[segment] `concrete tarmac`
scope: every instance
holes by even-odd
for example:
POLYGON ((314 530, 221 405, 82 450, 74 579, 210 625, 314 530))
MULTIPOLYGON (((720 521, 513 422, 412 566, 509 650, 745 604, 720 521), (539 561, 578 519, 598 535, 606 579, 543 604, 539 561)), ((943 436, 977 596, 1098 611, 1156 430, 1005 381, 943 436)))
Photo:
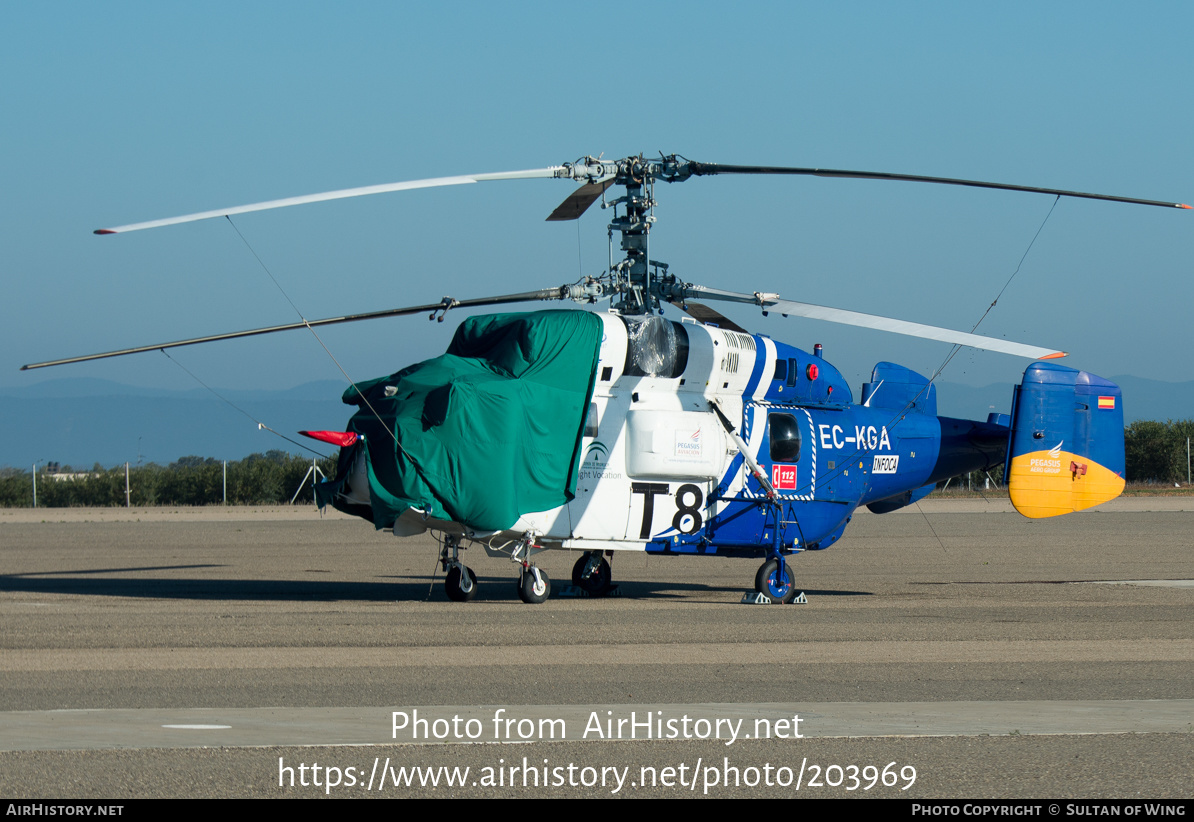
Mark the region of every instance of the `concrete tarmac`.
MULTIPOLYGON (((580 796, 1189 798, 1194 770, 1194 569, 1190 554, 1194 517, 1189 501, 1135 498, 1058 520, 1026 521, 998 502, 931 501, 888 516, 859 513, 838 545, 790 559, 808 605, 742 606, 758 561, 715 558, 662 558, 619 554, 612 564, 619 595, 605 599, 559 598, 531 607, 517 600, 514 566, 473 549, 463 556, 482 582, 475 602, 447 602, 430 538, 399 540, 358 520, 291 508, 0 510, 0 796, 84 798, 267 796, 580 796)), ((541 554, 541 565, 558 585, 566 583, 577 554, 541 554)))

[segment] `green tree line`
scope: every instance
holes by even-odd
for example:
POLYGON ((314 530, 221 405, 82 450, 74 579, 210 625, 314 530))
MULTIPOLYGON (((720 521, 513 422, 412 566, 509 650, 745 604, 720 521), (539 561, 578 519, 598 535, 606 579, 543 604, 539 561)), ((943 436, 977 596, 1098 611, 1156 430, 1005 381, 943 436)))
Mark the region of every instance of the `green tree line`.
MULTIPOLYGON (((152 464, 129 467, 129 498, 132 506, 179 505, 193 506, 220 504, 225 500, 224 466, 220 460, 188 455, 167 466, 152 464)), ((264 454, 256 453, 241 460, 227 462, 227 504, 266 504, 287 503, 303 483, 296 501, 314 502, 311 478, 306 476, 312 467, 312 459, 272 450, 264 454)), ((42 507, 95 507, 124 506, 126 502, 125 466, 121 465, 109 470, 97 465, 87 472, 73 471, 68 465, 58 470, 60 474, 76 474, 70 478, 55 478, 54 474, 39 471, 37 485, 37 506, 42 507)), ((3 469, 0 473, 0 507, 30 507, 33 503, 32 472, 3 469)), ((335 458, 315 461, 327 478, 335 474, 335 458)))
POLYGON ((1126 479, 1130 482, 1188 482, 1187 453, 1187 438, 1194 438, 1194 420, 1164 421, 1137 421, 1125 428, 1126 479))

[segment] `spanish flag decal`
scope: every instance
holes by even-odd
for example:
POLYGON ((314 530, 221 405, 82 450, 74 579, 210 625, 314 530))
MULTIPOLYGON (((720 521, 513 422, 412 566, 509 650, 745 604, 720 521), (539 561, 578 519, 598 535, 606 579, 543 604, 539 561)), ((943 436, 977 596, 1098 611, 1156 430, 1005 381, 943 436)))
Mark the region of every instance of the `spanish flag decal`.
POLYGON ((1098 401, 1098 408, 1102 409, 1115 410, 1115 396, 1099 396, 1098 401))

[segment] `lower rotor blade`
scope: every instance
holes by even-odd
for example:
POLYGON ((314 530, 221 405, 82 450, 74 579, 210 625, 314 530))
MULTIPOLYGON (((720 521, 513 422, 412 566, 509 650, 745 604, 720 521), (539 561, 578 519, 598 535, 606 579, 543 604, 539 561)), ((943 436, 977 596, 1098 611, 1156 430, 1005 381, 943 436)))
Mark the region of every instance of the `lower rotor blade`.
POLYGON ((685 301, 681 303, 672 303, 694 319, 702 323, 720 328, 745 334, 751 333, 709 306, 691 301, 685 301))
POLYGON ((407 190, 467 184, 490 181, 543 178, 553 178, 562 167, 557 166, 540 169, 477 174, 416 180, 346 189, 281 199, 195 213, 181 216, 95 230, 94 234, 107 235, 197 221, 212 218, 332 200, 407 190))
POLYGON ((458 307, 476 307, 521 302, 561 300, 571 298, 566 286, 523 293, 467 300, 457 300, 446 298, 438 303, 300 322, 163 343, 24 365, 19 370, 27 370, 115 357, 145 352, 286 331, 396 316, 443 311, 458 307))
POLYGON ((785 314, 879 330, 1034 359, 1052 359, 1066 356, 1065 352, 916 323, 852 311, 781 299, 774 295, 761 294, 751 295, 712 289, 701 286, 690 286, 687 291, 693 296, 759 305, 764 311, 773 310, 785 314))

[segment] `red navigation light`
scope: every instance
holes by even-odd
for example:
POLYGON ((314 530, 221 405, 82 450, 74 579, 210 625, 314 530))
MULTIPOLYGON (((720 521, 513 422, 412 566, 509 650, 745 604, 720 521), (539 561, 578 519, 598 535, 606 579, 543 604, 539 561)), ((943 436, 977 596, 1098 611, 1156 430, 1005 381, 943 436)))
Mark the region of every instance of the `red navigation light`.
POLYGON ((806 377, 811 381, 815 381, 819 375, 819 369, 817 365, 813 363, 809 363, 806 368, 806 377))

